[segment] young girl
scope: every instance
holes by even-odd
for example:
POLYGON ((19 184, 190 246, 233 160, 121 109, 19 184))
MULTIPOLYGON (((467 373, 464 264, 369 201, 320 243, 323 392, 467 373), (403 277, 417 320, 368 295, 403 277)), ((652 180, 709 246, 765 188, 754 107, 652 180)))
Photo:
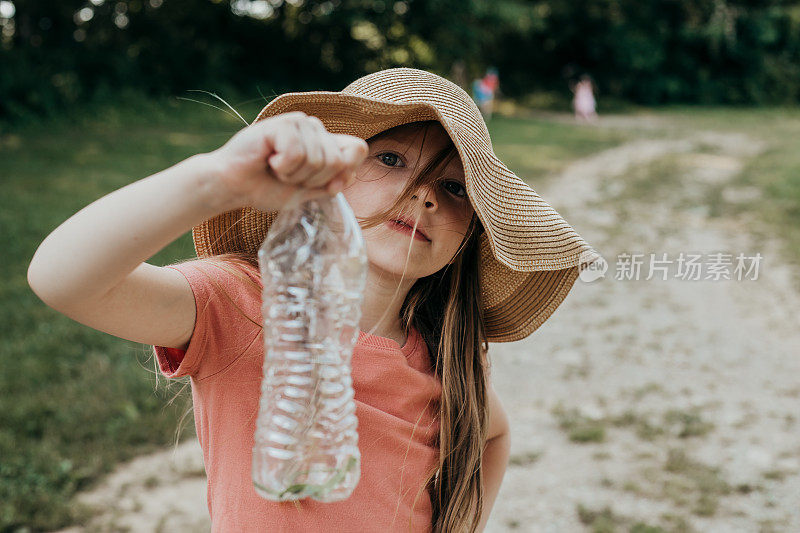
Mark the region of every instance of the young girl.
POLYGON ((513 341, 527 336, 550 316, 572 287, 580 269, 598 256, 558 214, 495 157, 481 113, 461 87, 426 71, 398 68, 372 73, 338 92, 287 93, 271 101, 253 122, 217 150, 195 156, 101 198, 67 220, 43 241, 29 266, 28 281, 45 303, 86 325, 126 339, 153 345, 161 371, 168 377, 190 376, 197 432, 208 477, 208 502, 213 531, 482 531, 497 496, 510 451, 507 416, 489 379, 488 341, 513 341), (351 362, 361 458, 361 480, 350 498, 340 502, 274 502, 260 498, 253 489, 250 469, 264 353, 259 270, 255 255, 278 211, 294 193, 308 200, 342 191, 362 225, 369 265, 359 336, 351 362), (144 261, 191 228, 198 258, 159 268, 144 261))
POLYGON ((575 117, 578 122, 595 122, 597 119, 595 95, 595 88, 590 76, 583 74, 577 83, 571 85, 571 89, 574 94, 573 101, 573 106, 575 117))

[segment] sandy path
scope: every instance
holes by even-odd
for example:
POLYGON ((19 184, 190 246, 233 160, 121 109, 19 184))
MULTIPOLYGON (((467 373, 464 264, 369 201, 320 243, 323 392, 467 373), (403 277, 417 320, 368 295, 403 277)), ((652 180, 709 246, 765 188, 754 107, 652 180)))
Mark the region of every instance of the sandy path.
POLYGON ((636 141, 574 163, 542 193, 610 263, 605 279, 579 284, 551 320, 529 339, 512 344, 494 346, 495 384, 512 414, 512 462, 496 505, 490 531, 580 531, 584 523, 600 524, 604 518, 578 512, 579 504, 594 512, 609 508, 606 519, 626 531, 637 521, 675 531, 800 531, 800 443, 797 438, 797 417, 800 413, 800 337, 795 324, 800 303, 785 266, 780 265, 774 243, 751 238, 752 220, 709 219, 701 200, 705 187, 727 183, 762 146, 745 136, 704 133, 686 140, 636 141), (615 263, 620 252, 656 253, 675 260, 680 252, 710 253, 721 252, 765 255, 757 280, 615 280, 615 263), (670 157, 683 172, 679 185, 645 202, 614 200, 625 192, 631 170, 670 157), (558 422, 568 416, 552 412, 557 407, 582 424, 605 429, 604 442, 572 443, 558 422))
MULTIPOLYGON (((701 132, 687 139, 636 141, 575 162, 540 192, 610 263, 604 278, 589 283, 579 280, 572 294, 541 329, 524 341, 492 345, 495 385, 511 417, 512 458, 487 531, 580 531, 607 523, 626 532, 637 521, 666 531, 800 531, 800 441, 797 437, 800 408, 800 334, 795 326, 800 302, 787 267, 781 265, 774 241, 753 238, 754 220, 709 217, 702 200, 707 186, 724 186, 763 145, 742 135, 701 132), (614 279, 618 253, 645 253, 644 275, 651 252, 675 260, 679 253, 762 253, 758 279, 706 281, 614 279), (680 184, 652 198, 632 200, 625 196, 639 170, 668 159, 680 170, 680 184)), ((69 531, 208 531, 202 459, 196 441, 122 465, 97 488, 79 498, 102 509, 91 526, 69 531)), ((730 188, 723 197, 734 199, 754 193, 730 188)))

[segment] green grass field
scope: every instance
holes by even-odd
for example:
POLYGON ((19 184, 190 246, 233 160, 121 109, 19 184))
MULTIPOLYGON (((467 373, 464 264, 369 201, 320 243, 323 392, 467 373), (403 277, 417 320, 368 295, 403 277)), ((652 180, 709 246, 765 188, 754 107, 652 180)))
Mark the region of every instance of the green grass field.
MULTIPOLYGON (((243 126, 242 122, 218 110, 196 103, 173 99, 151 102, 130 96, 120 105, 80 109, 51 122, 0 132, 0 168, 5 192, 0 199, 0 216, 7 277, 0 289, 0 328, 3 340, 0 352, 0 532, 25 527, 35 530, 60 528, 78 520, 82 511, 70 505, 75 492, 91 485, 118 462, 173 443, 180 418, 190 406, 188 389, 170 406, 167 401, 181 388, 177 384, 168 389, 155 373, 149 347, 113 337, 81 325, 47 307, 31 291, 26 280, 26 269, 37 246, 53 229, 87 204, 125 185, 152 174, 194 154, 215 149, 243 126)), ((800 113, 777 110, 678 110, 655 112, 669 127, 646 135, 673 135, 701 128, 748 132, 766 140, 769 149, 752 160, 737 179, 761 188, 765 196, 746 207, 759 210, 768 222, 780 227, 788 243, 800 244, 800 152, 792 146, 800 130, 800 113)), ((543 115, 531 118, 495 117, 489 125, 497 155, 536 189, 571 161, 646 134, 634 128, 584 127, 543 115)), ((189 232, 148 261, 160 265, 194 255, 189 232)), ((231 103, 249 122, 264 102, 231 103)), ((179 437, 192 435, 191 417, 179 437)))
MULTIPOLYGON (((214 109, 191 102, 173 100, 155 103, 142 101, 126 106, 78 110, 56 122, 29 126, 0 136, 0 172, 6 192, 0 200, 7 279, 1 286, 0 329, 4 341, 0 347, 0 492, 0 530, 11 530, 23 525, 37 530, 58 528, 74 521, 81 511, 70 506, 72 496, 122 460, 173 443, 181 415, 190 407, 188 389, 171 406, 166 404, 182 388, 176 383, 167 388, 164 378, 157 383, 148 346, 126 341, 81 325, 47 307, 31 292, 26 279, 27 266, 37 246, 53 229, 83 207, 110 192, 167 167, 191 155, 218 147, 239 128, 233 119, 214 109)), ((157 265, 194 255, 189 233, 149 260, 157 265)), ((182 435, 193 433, 190 416, 182 435)))

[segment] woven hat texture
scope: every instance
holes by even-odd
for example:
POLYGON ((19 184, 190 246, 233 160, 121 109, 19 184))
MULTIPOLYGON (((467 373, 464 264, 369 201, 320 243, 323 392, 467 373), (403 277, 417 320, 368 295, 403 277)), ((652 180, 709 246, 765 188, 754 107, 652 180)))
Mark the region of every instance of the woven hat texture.
MULTIPOLYGON (((286 112, 299 111, 318 117, 329 132, 347 134, 366 139, 393 127, 415 121, 436 120, 444 127, 457 149, 464 167, 467 194, 485 230, 481 236, 479 267, 483 310, 488 340, 492 342, 509 342, 527 337, 549 318, 573 286, 580 270, 600 257, 556 211, 499 160, 494 153, 489 133, 480 111, 467 93, 449 80, 427 71, 409 68, 392 68, 373 73, 358 79, 339 92, 319 91, 288 93, 276 97, 263 108, 254 122, 286 112)), ((265 213, 250 207, 243 207, 206 220, 193 229, 193 240, 198 257, 234 252, 256 253, 278 213, 265 213)))

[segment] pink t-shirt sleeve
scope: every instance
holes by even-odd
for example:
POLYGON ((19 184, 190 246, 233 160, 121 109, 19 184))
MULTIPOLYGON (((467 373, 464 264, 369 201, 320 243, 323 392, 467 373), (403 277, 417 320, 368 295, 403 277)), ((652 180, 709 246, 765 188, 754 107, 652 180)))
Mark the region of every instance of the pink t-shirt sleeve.
MULTIPOLYGON (((219 372, 232 362, 254 341, 260 330, 256 324, 262 320, 253 291, 258 291, 253 286, 215 264, 200 260, 196 260, 165 267, 179 271, 187 280, 192 290, 195 301, 196 317, 194 329, 186 350, 158 346, 154 347, 160 370, 166 378, 176 378, 189 375, 197 379, 203 379, 219 372)), ((229 266, 258 284, 257 270, 236 265, 229 266)))

